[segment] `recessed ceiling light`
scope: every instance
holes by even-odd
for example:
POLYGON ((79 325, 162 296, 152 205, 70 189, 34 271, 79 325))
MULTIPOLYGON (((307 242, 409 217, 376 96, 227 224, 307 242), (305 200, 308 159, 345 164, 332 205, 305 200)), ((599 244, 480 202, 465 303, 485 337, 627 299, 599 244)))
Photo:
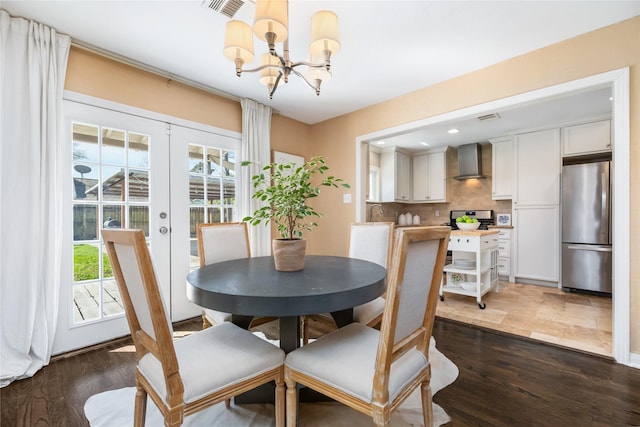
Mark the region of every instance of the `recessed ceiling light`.
POLYGON ((453 129, 449 129, 448 132, 450 134, 455 134, 459 132, 459 129, 457 128, 451 128, 453 129))
POLYGON ((425 142, 420 142, 420 145, 427 146, 429 146, 429 143, 425 142))
POLYGON ((383 145, 387 143, 384 141, 377 141, 376 144, 379 145, 383 145))

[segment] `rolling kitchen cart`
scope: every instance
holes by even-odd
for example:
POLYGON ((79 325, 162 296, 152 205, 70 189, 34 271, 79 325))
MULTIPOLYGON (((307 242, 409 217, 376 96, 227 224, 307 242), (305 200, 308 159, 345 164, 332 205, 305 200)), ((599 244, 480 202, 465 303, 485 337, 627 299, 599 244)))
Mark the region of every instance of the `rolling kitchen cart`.
POLYGON ((444 301, 444 292, 452 293, 475 297, 480 309, 485 309, 486 305, 482 300, 482 296, 491 290, 499 291, 498 268, 498 230, 486 230, 464 231, 457 230, 451 232, 448 246, 448 250, 452 251, 452 263, 445 265, 443 270, 446 275, 446 284, 443 276, 439 292, 440 300, 444 301))

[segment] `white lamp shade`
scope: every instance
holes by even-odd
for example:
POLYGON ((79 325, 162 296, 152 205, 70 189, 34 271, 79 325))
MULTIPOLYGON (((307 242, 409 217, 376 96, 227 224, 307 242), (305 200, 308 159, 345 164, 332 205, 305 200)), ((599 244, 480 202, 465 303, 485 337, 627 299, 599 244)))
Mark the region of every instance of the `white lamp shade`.
MULTIPOLYGON (((278 58, 268 53, 264 53, 261 57, 261 66, 269 64, 275 67, 268 67, 260 70, 259 82, 267 87, 271 84, 275 84, 277 78, 280 70, 280 62, 278 58)), ((283 82, 284 78, 281 78, 278 84, 279 85, 283 82)))
POLYGON ((317 56, 322 55, 323 51, 328 50, 334 55, 340 51, 338 19, 337 15, 333 11, 322 10, 314 14, 311 19, 311 35, 310 52, 312 56, 317 56))
MULTIPOLYGON (((313 83, 316 80, 321 80, 322 82, 326 82, 330 80, 332 76, 331 72, 326 70, 325 68, 316 68, 308 67, 305 75, 306 79, 313 83)), ((312 57, 309 62, 316 64, 324 64, 324 56, 319 57, 312 57)))
POLYGON ((276 35, 275 42, 284 42, 288 36, 288 0, 257 0, 254 19, 253 30, 256 36, 263 41, 267 41, 265 34, 268 32, 272 32, 276 35))
POLYGON ((233 61, 237 58, 241 59, 246 63, 252 62, 254 58, 253 35, 250 26, 242 21, 232 20, 226 24, 225 42, 223 52, 225 57, 233 61))

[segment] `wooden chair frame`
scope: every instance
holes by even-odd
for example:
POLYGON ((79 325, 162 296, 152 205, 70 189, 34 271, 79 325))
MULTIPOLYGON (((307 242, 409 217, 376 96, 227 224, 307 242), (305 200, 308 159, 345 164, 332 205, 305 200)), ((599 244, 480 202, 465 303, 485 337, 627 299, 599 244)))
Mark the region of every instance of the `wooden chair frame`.
POLYGON ((450 229, 446 227, 409 227, 396 230, 391 270, 388 276, 387 297, 380 332, 376 357, 372 402, 357 398, 318 379, 292 369, 285 362, 285 381, 287 385, 287 426, 294 426, 297 415, 297 384, 304 385, 372 417, 377 426, 388 425, 391 414, 416 388, 420 387, 423 410, 424 426, 431 426, 433 417, 432 408, 432 398, 430 384, 431 372, 429 363, 391 402, 389 398, 389 377, 392 363, 412 348, 418 349, 429 360, 429 344, 432 333, 438 299, 439 286, 446 257, 450 229), (438 240, 439 244, 429 290, 424 318, 421 326, 415 330, 400 342, 395 343, 395 333, 409 243, 429 240, 438 240))
POLYGON ((184 387, 173 342, 172 335, 144 234, 142 230, 112 229, 104 229, 102 234, 117 284, 123 300, 126 315, 135 347, 137 364, 149 352, 161 363, 166 387, 166 404, 136 366, 136 391, 134 415, 134 426, 141 427, 145 425, 147 396, 148 394, 164 416, 165 426, 178 426, 182 424, 184 417, 254 388, 262 384, 272 381, 276 382, 276 423, 280 426, 284 424, 284 396, 283 367, 274 369, 212 393, 194 402, 185 403, 183 397, 184 387), (144 331, 140 323, 134 307, 115 246, 120 244, 132 247, 135 255, 150 313, 155 339, 144 331))

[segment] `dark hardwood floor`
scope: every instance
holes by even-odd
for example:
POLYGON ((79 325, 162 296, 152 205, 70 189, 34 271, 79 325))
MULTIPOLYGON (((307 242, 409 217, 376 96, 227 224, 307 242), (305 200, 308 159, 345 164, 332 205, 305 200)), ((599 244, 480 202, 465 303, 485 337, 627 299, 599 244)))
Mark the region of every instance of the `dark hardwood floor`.
MULTIPOLYGON (((640 425, 640 370, 616 364, 606 359, 438 318, 435 323, 434 334, 438 348, 459 367, 460 374, 457 380, 434 396, 434 401, 443 407, 452 418, 448 426, 627 426, 640 425)), ((102 391, 133 385, 134 353, 123 347, 130 344, 129 339, 123 339, 83 353, 57 358, 31 378, 15 382, 0 390, 1 426, 56 426, 71 427, 88 425, 84 417, 83 406, 87 398, 102 391)), ((177 332, 199 329, 200 319, 180 323, 174 327, 177 332)))

